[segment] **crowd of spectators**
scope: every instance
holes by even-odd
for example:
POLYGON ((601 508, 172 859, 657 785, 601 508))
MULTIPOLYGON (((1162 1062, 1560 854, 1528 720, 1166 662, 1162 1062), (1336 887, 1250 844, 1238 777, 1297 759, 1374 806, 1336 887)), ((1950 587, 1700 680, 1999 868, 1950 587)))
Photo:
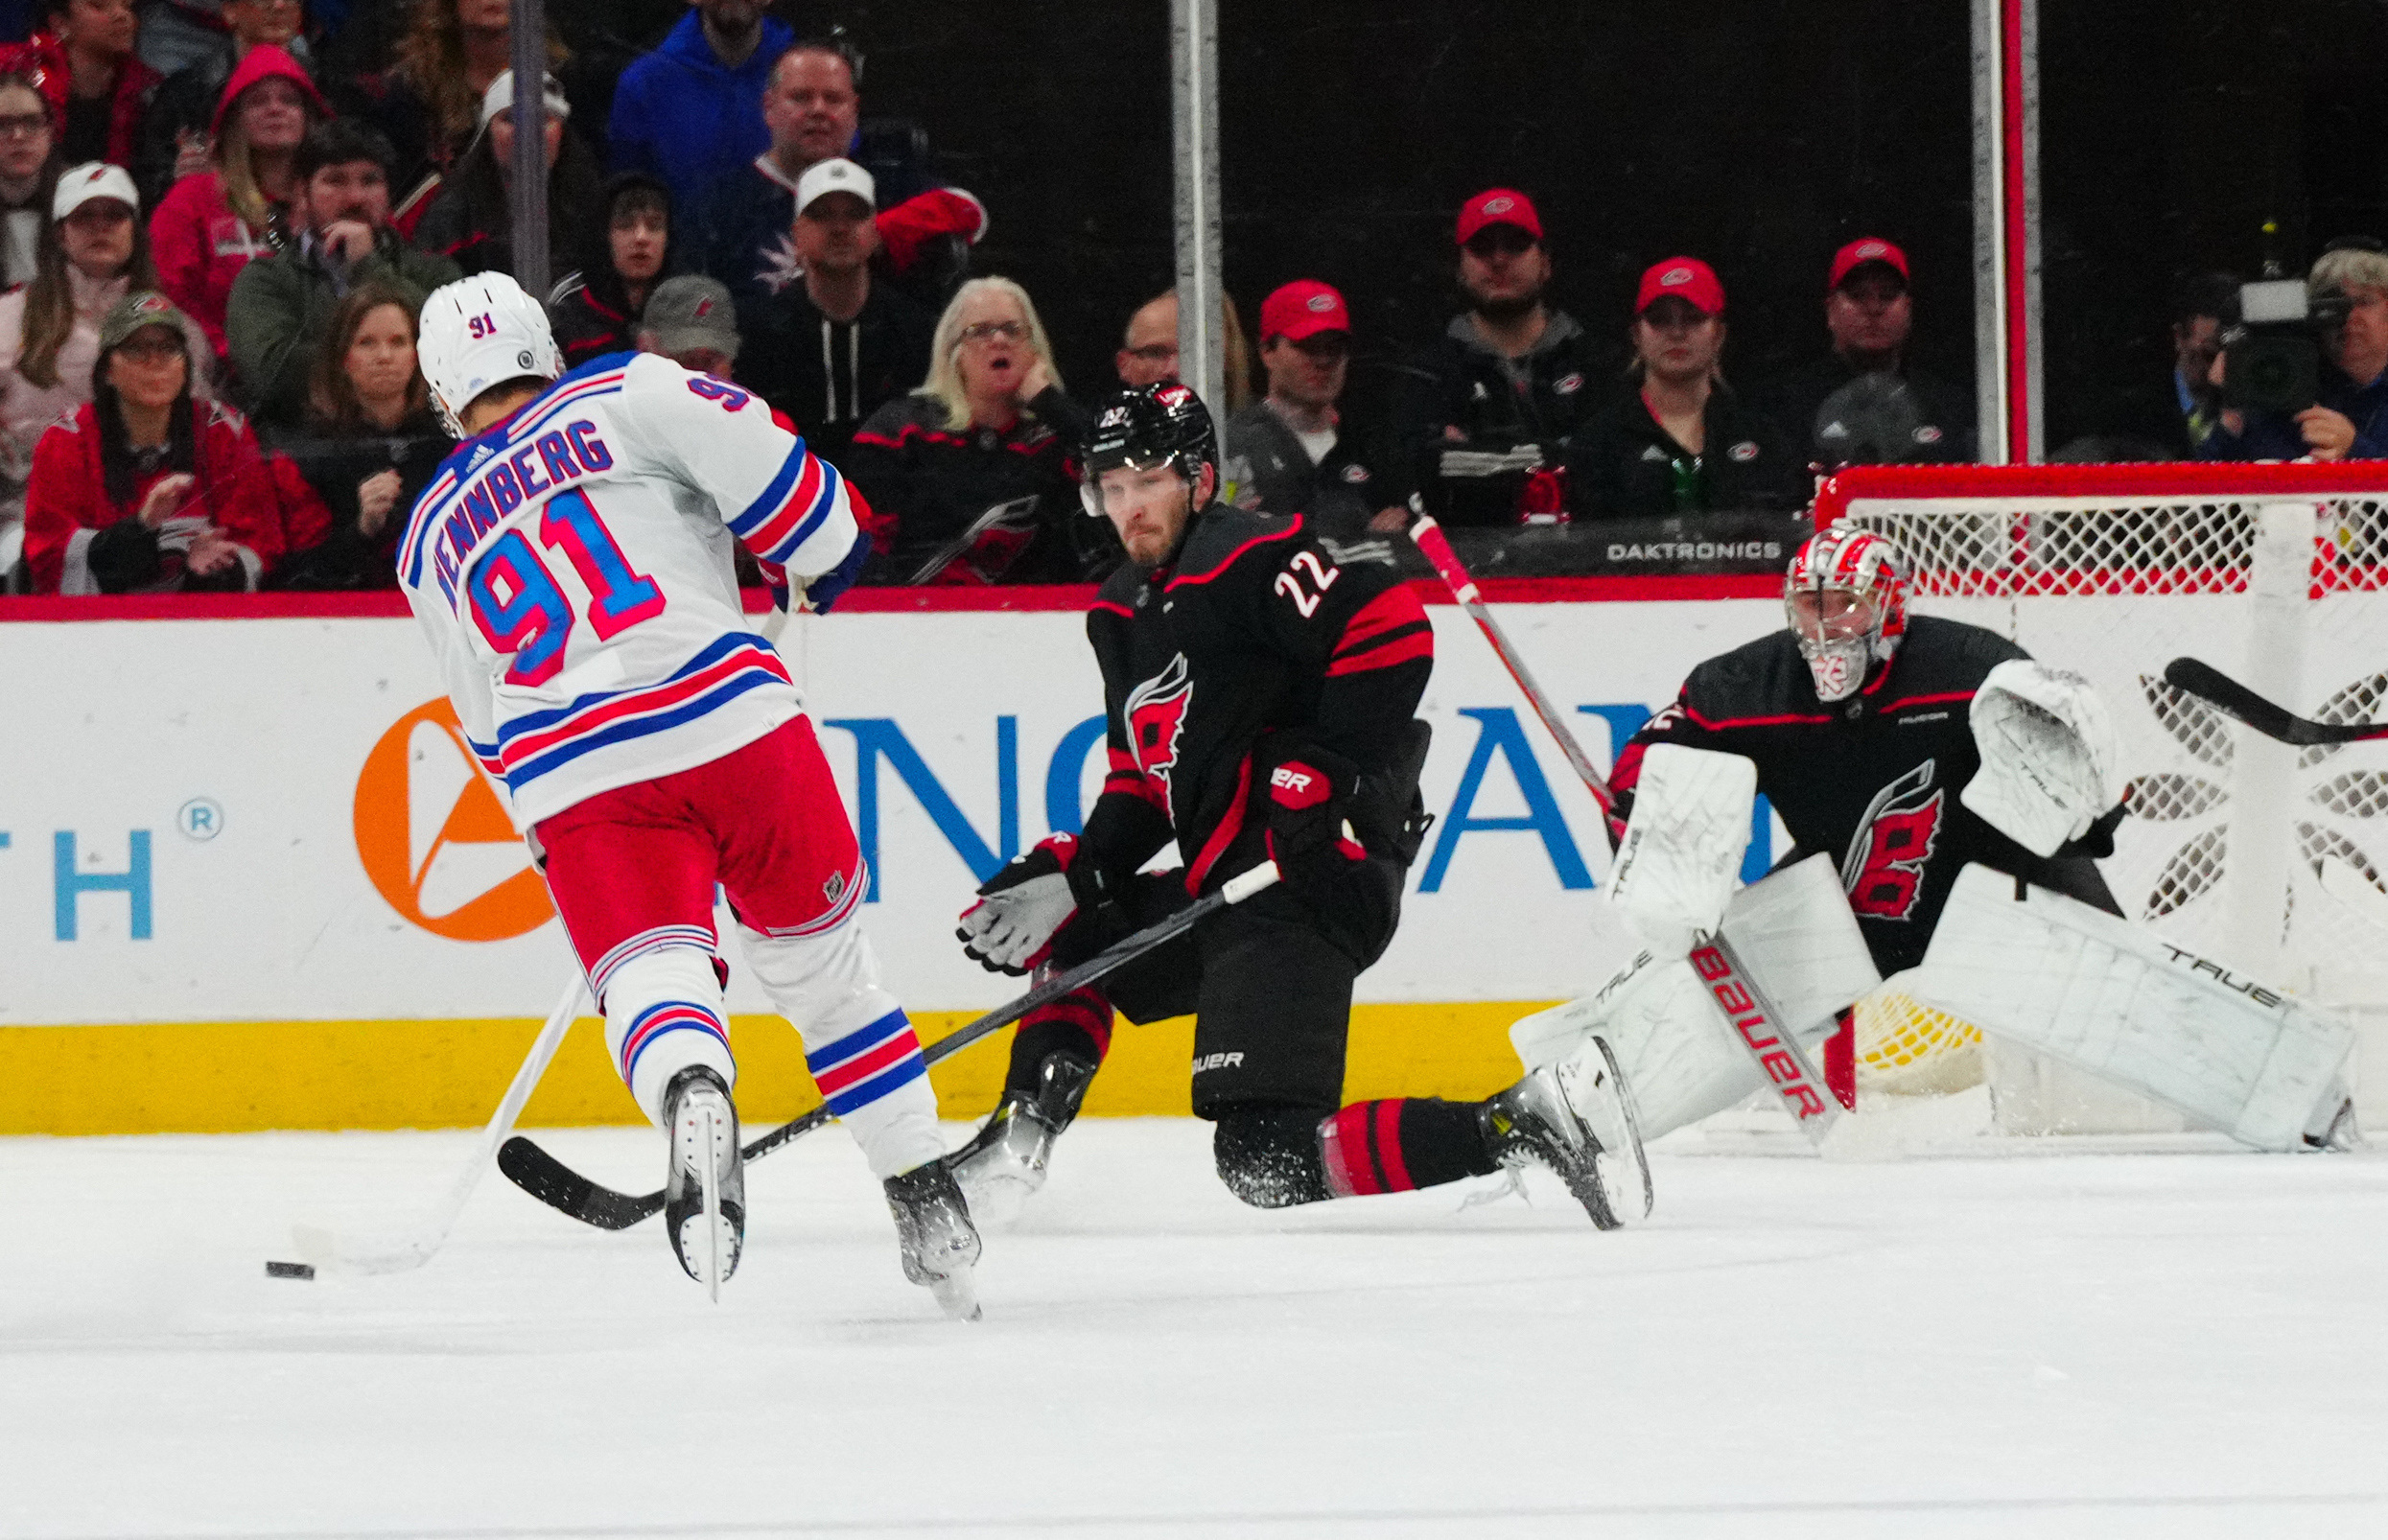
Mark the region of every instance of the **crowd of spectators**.
MULTIPOLYGON (((418 309, 430 291, 465 273, 513 270, 516 106, 507 0, 400 0, 379 58, 340 37, 371 9, 314 0, 39 0, 28 35, 0 50, 0 584, 19 592, 386 588, 407 508, 450 448, 414 362, 418 309)), ((568 364, 637 348, 753 389, 847 474, 870 502, 878 584, 1083 581, 1121 559, 1107 524, 1081 516, 1073 453, 1104 390, 1177 377, 1179 296, 1163 292, 1123 317, 1111 379, 1066 390, 1035 299, 1009 278, 971 272, 989 210, 932 173, 925 135, 905 122, 863 117, 863 58, 841 33, 801 36, 758 0, 692 0, 647 52, 608 73, 549 37, 542 105, 553 320, 568 364)), ((1818 469, 1855 462, 1971 459, 1973 393, 1913 367, 1909 258, 1881 236, 1850 241, 1822 272, 1822 324, 1809 363, 1745 383, 1729 366, 1727 286, 1708 261, 1683 253, 1649 265, 1628 315, 1576 317, 1553 300, 1559 259, 1527 193, 1494 186, 1460 203, 1441 255, 1459 308, 1432 338, 1356 337, 1347 296, 1315 276, 1295 276, 1263 298, 1251 335, 1232 297, 1224 305, 1223 495, 1244 508, 1305 515, 1343 541, 1397 532, 1422 510, 1453 525, 1506 528, 1799 509, 1818 469), (1350 392, 1355 345, 1398 363, 1391 392, 1350 392)), ((2192 279, 2176 309, 2171 389, 2152 382, 2147 434, 2099 446, 2129 457, 2388 456, 2388 252, 2355 241, 2317 262, 2310 283, 2340 298, 2316 405, 2292 413, 2236 406, 2224 366, 2238 288, 2226 274, 2192 279)))

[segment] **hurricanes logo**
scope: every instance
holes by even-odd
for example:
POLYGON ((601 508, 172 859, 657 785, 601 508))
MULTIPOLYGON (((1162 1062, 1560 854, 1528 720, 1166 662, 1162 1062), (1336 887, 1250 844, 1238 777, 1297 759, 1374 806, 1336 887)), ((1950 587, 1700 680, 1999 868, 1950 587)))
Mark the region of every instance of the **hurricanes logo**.
POLYGON ((1181 652, 1159 674, 1138 685, 1127 697, 1125 713, 1133 756, 1140 772, 1159 785, 1173 822, 1176 816, 1170 778, 1178 759, 1191 693, 1191 683, 1186 661, 1181 652))
POLYGON ((479 942, 506 940, 537 928, 554 916, 549 893, 494 789, 469 749, 452 706, 444 697, 410 712, 387 731, 369 753, 358 779, 353 818, 359 858, 377 892, 408 922, 447 939, 479 942))
POLYGON ((1842 864, 1842 876, 1853 912, 1861 917, 1901 921, 1910 919, 1921 890, 1924 870, 1935 849, 1946 790, 1933 788, 1936 760, 1929 758, 1878 793, 1866 812, 1842 864))

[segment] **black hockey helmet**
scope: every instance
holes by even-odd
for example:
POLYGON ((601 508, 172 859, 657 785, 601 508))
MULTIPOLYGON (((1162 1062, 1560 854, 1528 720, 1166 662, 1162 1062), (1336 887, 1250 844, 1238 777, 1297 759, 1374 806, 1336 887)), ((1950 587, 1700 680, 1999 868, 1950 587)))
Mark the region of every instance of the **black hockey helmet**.
POLYGON ((1151 469, 1168 465, 1176 469, 1191 489, 1199 480, 1201 468, 1210 466, 1216 476, 1218 451, 1215 430, 1209 412, 1192 388, 1173 381, 1119 390, 1099 404, 1082 454, 1082 500, 1089 515, 1103 516, 1098 479, 1105 471, 1121 468, 1151 469))

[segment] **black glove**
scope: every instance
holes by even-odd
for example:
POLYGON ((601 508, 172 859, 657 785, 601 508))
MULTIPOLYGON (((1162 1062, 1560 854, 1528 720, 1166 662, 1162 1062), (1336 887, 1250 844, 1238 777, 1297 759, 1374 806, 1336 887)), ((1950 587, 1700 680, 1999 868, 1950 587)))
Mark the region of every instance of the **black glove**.
POLYGON ((87 547, 85 560, 94 579, 103 593, 122 593, 156 582, 162 572, 163 561, 158 533, 136 517, 126 517, 98 530, 87 547))
POLYGON ((977 890, 980 900, 962 913, 956 933, 968 955, 989 970, 1022 976, 1049 955, 1053 937, 1074 917, 1078 905, 1067 872, 1076 854, 1076 838, 1057 834, 1009 862, 977 890))
POLYGON ((1360 780, 1356 765, 1340 756, 1315 747, 1295 749, 1271 771, 1268 783, 1266 848, 1288 888, 1313 907, 1329 908, 1346 889, 1346 881, 1369 854, 1352 830, 1347 815, 1360 780))

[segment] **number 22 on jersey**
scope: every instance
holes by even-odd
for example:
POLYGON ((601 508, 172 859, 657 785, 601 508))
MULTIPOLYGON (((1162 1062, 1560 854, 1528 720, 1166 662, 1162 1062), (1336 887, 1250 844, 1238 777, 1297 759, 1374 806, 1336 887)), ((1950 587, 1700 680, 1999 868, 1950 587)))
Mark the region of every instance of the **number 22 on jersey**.
POLYGON ((565 489, 547 500, 538 522, 538 545, 564 557, 589 597, 581 612, 519 526, 506 530, 473 567, 466 585, 474 621, 493 650, 513 659, 503 682, 522 687, 541 686, 562 669, 572 628, 584 618, 599 642, 607 641, 664 611, 667 601, 658 584, 634 571, 585 492, 565 489))

